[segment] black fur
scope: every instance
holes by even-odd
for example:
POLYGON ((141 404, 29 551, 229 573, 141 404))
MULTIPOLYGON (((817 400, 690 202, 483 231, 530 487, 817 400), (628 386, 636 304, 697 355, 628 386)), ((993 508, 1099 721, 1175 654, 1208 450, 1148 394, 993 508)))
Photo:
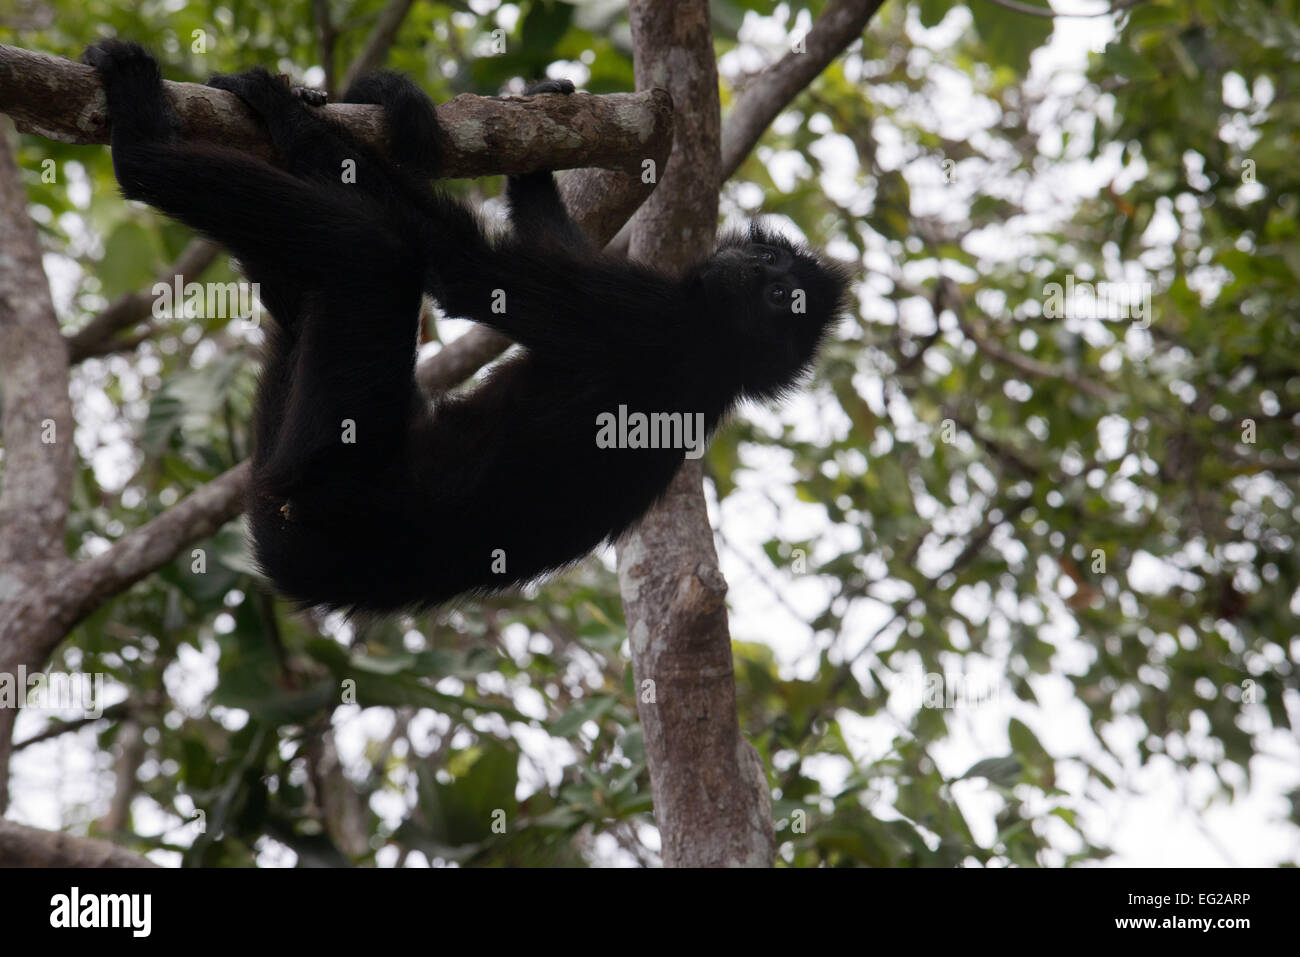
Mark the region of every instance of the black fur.
MULTIPOLYGON (((431 103, 412 81, 391 72, 367 75, 342 99, 385 106, 391 139, 387 157, 356 140, 263 69, 213 79, 210 84, 236 93, 266 125, 284 165, 279 169, 240 153, 180 140, 153 57, 137 45, 106 39, 85 52, 107 89, 115 172, 125 195, 148 203, 224 244, 241 261, 274 316, 260 389, 248 514, 257 561, 280 592, 303 603, 378 612, 433 605, 463 593, 492 591, 529 581, 576 561, 635 522, 659 498, 683 459, 683 449, 598 449, 597 415, 619 411, 702 413, 710 433, 741 397, 776 397, 799 382, 844 303, 844 272, 758 226, 724 240, 713 257, 678 280, 597 254, 567 216, 549 172, 509 178, 512 236, 490 240, 469 210, 421 180, 437 171, 443 140, 431 103), (526 347, 471 392, 426 403, 413 383, 418 316, 425 291, 448 311, 494 328, 526 347), (345 159, 356 161, 356 184, 340 181, 345 159), (806 293, 806 313, 791 311, 790 296, 806 293), (355 422, 355 443, 343 442, 345 421, 355 422), (497 549, 504 553, 505 574, 492 570, 497 549), (492 310, 497 290, 505 294, 505 312, 492 310)), ((571 92, 572 86, 548 80, 529 92, 571 92)))

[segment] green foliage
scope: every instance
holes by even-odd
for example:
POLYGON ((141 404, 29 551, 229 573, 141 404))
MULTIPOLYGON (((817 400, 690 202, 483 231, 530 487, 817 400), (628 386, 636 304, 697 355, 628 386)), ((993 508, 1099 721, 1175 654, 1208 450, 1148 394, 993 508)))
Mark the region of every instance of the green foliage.
MULTIPOLYGON (((1053 30, 1053 20, 1029 15, 990 3, 982 3, 975 13, 975 26, 991 65, 1007 67, 1021 75, 1028 74, 1031 53, 1046 43, 1053 30)), ((1031 3, 1026 6, 1040 6, 1045 10, 1049 9, 1048 4, 1031 3)))
MULTIPOLYGON (((823 528, 765 542, 755 572, 780 602, 809 581, 825 596, 810 615, 798 676, 759 634, 736 632, 739 720, 768 767, 781 862, 793 866, 1062 865, 1106 856, 1084 822, 1138 765, 1163 762, 1217 781, 1216 800, 1234 797, 1273 729, 1292 729, 1283 694, 1295 684, 1300 385, 1295 363, 1300 305, 1300 112, 1295 99, 1296 4, 1147 1, 1120 16, 1117 38, 1090 58, 1089 83, 1071 102, 1051 104, 1023 77, 1054 24, 988 2, 885 4, 862 42, 863 81, 837 63, 800 96, 736 177, 762 190, 762 211, 790 217, 812 240, 868 262, 862 309, 828 351, 812 395, 830 436, 742 420, 718 436, 705 461, 724 506, 779 446, 799 502, 824 514, 823 528), (949 678, 976 661, 994 661, 1014 709, 991 745, 952 747, 982 706, 899 706, 913 669, 949 678), (1142 265, 1153 284, 1151 329, 1117 318, 1082 324, 1042 315, 1046 282, 1114 275, 1118 264, 1142 265), (1030 189, 1089 160, 1115 163, 1114 182, 1046 215, 1028 208, 1030 189), (959 142, 934 119, 938 74, 962 79, 986 122, 959 142), (1040 695, 1066 687, 1093 740, 1077 749, 1057 746, 1040 695), (825 130, 850 145, 858 163, 853 191, 826 190, 825 130), (910 36, 914 25, 968 24, 951 49, 927 51, 910 36), (797 155, 807 167, 779 188, 767 162, 776 150, 797 155), (954 161, 940 215, 921 211, 942 161, 954 161), (1052 134, 1033 116, 1053 110, 1087 120, 1052 134), (1144 568, 1159 559, 1178 571, 1169 587, 1154 587, 1144 568), (1133 755, 1107 733, 1119 726, 1141 728, 1133 755), (991 256, 986 236, 1017 252, 991 256)), ((288 848, 300 865, 406 861, 412 855, 483 867, 650 859, 641 837, 654 818, 617 586, 605 563, 592 559, 533 596, 470 601, 441 615, 340 628, 273 602, 250 567, 237 521, 93 613, 66 642, 55 668, 102 673, 123 689, 148 751, 132 835, 109 835, 141 849, 173 850, 191 865, 248 865, 288 848), (349 841, 328 795, 341 784, 364 842, 349 841), (564 758, 561 776, 538 770, 537 737, 564 758), (342 768, 320 757, 329 737, 350 743, 342 768), (388 715, 392 733, 373 731, 372 716, 388 715)), ((162 319, 139 349, 80 369, 75 395, 102 391, 119 415, 100 426, 85 404, 68 547, 80 555, 122 537, 246 455, 256 347, 251 335, 222 319, 162 319), (133 456, 116 471, 102 463, 127 437, 133 456)), ((590 4, 522 3, 518 20, 420 0, 404 23, 388 62, 422 78, 435 97, 494 92, 559 60, 589 61, 592 92, 630 89, 632 74, 624 16, 590 4), (473 52, 496 27, 506 30, 505 55, 473 52)), ((190 238, 181 228, 119 202, 106 151, 23 138, 20 157, 47 247, 80 259, 65 322, 75 329, 119 293, 145 288, 190 238), (86 206, 70 198, 79 163, 92 190, 86 206), (80 215, 100 239, 88 247, 68 223, 80 215), (55 185, 34 174, 46 158, 60 171, 55 185)), ((191 3, 177 10, 92 0, 57 3, 53 25, 0 40, 74 57, 92 36, 109 30, 153 40, 169 77, 195 79, 255 63, 302 69, 322 61, 309 3, 191 3), (191 51, 191 30, 208 30, 208 54, 191 51)), ((329 3, 338 30, 335 75, 357 54, 383 2, 329 3)), ((774 2, 715 2, 718 52, 729 51, 746 10, 772 15, 774 2)), ((114 748, 122 723, 100 724, 98 746, 114 748)), ((723 198, 736 208, 747 193, 730 185, 723 198)), ((222 261, 204 279, 233 277, 222 261)))

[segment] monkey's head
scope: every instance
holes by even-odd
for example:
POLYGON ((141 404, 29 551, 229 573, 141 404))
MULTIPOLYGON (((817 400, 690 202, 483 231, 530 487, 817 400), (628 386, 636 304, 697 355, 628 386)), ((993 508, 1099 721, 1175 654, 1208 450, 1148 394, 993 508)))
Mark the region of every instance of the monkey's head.
POLYGON ((716 347, 715 361, 734 374, 739 393, 747 398, 776 398, 797 384, 808 371, 822 342, 829 336, 846 305, 849 270, 755 222, 746 231, 730 233, 721 240, 715 254, 688 274, 689 287, 702 297, 711 339, 716 347))

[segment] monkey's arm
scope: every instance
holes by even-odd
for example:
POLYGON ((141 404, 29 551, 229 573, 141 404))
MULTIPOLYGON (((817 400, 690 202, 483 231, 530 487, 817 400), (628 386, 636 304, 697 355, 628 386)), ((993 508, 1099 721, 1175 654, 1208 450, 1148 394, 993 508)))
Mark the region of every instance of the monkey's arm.
POLYGON ((652 271, 633 264, 588 258, 548 245, 534 247, 516 239, 498 244, 467 234, 455 249, 444 248, 431 264, 426 287, 449 315, 467 318, 490 327, 539 354, 573 363, 607 362, 633 358, 648 359, 671 345, 683 310, 677 286, 652 271))

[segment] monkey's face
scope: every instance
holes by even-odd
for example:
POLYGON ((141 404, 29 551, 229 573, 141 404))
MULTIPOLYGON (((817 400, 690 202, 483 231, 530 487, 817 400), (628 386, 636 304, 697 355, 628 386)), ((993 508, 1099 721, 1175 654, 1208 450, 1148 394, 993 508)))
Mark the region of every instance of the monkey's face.
POLYGON ((722 246, 707 265, 705 272, 706 279, 719 285, 728 299, 747 305, 750 312, 775 316, 788 315, 798 287, 794 252, 786 246, 763 243, 745 243, 745 245, 722 246))
POLYGON ((773 397, 796 383, 814 359, 817 348, 830 331, 843 308, 847 284, 845 270, 754 224, 745 235, 733 235, 723 240, 714 256, 697 269, 696 276, 708 310, 708 319, 719 345, 735 356, 735 367, 743 394, 755 397, 773 397))

